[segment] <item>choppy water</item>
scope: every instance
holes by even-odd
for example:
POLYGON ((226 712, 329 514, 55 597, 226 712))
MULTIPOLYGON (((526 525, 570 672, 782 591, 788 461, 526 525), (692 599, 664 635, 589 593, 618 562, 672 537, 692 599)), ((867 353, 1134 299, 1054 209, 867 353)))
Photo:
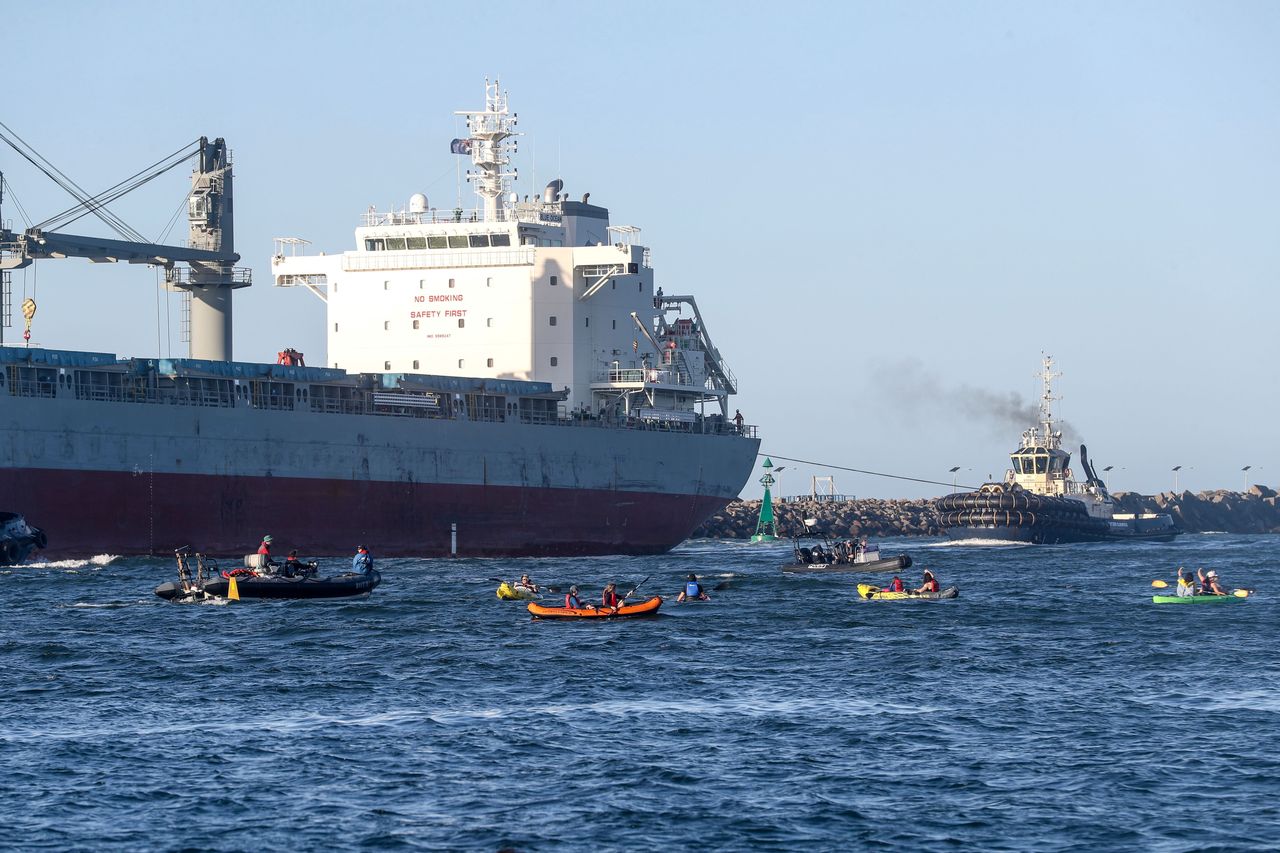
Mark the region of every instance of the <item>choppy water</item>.
POLYGON ((877 847, 944 850, 1275 849, 1280 842, 1280 671, 1276 650, 1280 594, 1276 538, 1211 535, 1168 544, 987 547, 915 540, 886 541, 887 554, 905 550, 947 584, 960 585, 961 599, 941 602, 858 602, 851 593, 858 576, 789 577, 777 571, 788 547, 693 542, 660 559, 383 561, 384 584, 371 597, 343 602, 252 602, 216 607, 166 604, 150 591, 173 574, 168 560, 99 558, 0 571, 0 843, 18 849, 684 849, 715 850, 877 847), (531 623, 521 603, 498 601, 489 577, 526 571, 545 582, 630 585, 652 574, 642 592, 674 595, 688 570, 728 586, 709 603, 664 606, 656 619, 600 624, 531 623), (1180 563, 1216 567, 1232 585, 1259 588, 1251 600, 1210 606, 1153 606, 1150 583, 1180 563))

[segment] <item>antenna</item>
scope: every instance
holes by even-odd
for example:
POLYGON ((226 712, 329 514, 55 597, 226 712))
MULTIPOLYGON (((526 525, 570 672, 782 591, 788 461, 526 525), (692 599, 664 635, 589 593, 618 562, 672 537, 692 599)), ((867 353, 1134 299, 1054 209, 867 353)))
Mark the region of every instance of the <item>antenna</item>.
POLYGON ((1040 419, 1047 439, 1053 432, 1052 403, 1062 397, 1054 397, 1052 393, 1052 381, 1063 374, 1053 371, 1054 363, 1051 356, 1042 352, 1042 369, 1039 377, 1044 385, 1040 405, 1040 419))

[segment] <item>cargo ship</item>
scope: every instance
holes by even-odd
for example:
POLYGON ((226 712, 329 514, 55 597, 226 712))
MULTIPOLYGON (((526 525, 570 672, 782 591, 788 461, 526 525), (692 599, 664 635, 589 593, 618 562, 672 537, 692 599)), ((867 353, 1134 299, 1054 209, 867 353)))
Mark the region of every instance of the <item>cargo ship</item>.
POLYGON ((403 210, 363 213, 350 251, 308 254, 303 238, 278 238, 271 265, 275 285, 305 289, 327 303, 326 365, 308 366, 303 355, 286 347, 273 365, 232 359, 232 293, 252 282, 232 248, 232 165, 224 140, 200 140, 188 203, 189 245, 159 246, 41 231, 0 231, 0 269, 6 274, 42 258, 75 257, 157 264, 188 305, 192 357, 171 359, 0 345, 0 488, 8 505, 49 532, 50 555, 159 554, 187 544, 213 554, 241 554, 269 530, 279 545, 312 554, 341 554, 364 542, 384 556, 555 556, 664 553, 740 493, 759 449, 755 428, 729 415, 737 380, 714 345, 693 295, 663 295, 637 227, 611 224, 607 207, 569 199, 559 178, 531 199, 510 192, 517 119, 498 83, 486 81, 484 108, 464 111, 469 136, 451 142, 449 156, 469 158, 478 207, 438 210, 414 192, 403 210))
POLYGON ((1041 374, 1043 386, 1038 425, 1024 431, 1019 447, 1010 455, 1011 465, 1002 482, 988 482, 975 491, 946 495, 935 502, 946 534, 954 540, 981 539, 1046 544, 1097 541, 1170 541, 1181 533, 1168 513, 1117 512, 1114 499, 1088 460, 1087 447, 1080 445, 1080 462, 1086 478, 1078 481, 1071 470, 1071 453, 1062 449, 1062 432, 1054 425, 1052 382, 1055 377, 1052 357, 1044 356, 1041 374))

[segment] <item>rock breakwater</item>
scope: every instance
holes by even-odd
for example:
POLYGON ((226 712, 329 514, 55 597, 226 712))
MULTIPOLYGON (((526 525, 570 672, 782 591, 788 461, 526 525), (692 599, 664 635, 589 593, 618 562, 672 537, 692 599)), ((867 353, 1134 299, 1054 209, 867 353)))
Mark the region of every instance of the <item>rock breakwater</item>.
MULTIPOLYGON (((933 499, 857 499, 845 501, 818 501, 806 500, 774 504, 780 536, 802 530, 804 518, 817 518, 817 528, 837 537, 942 536, 944 532, 933 499)), ((1116 494, 1117 511, 1167 512, 1184 532, 1280 533, 1280 507, 1276 492, 1267 486, 1255 485, 1245 492, 1221 490, 1176 493, 1166 492, 1151 496, 1122 492, 1116 494)), ((693 538, 747 539, 755 533, 761 501, 735 500, 692 533, 693 538)))

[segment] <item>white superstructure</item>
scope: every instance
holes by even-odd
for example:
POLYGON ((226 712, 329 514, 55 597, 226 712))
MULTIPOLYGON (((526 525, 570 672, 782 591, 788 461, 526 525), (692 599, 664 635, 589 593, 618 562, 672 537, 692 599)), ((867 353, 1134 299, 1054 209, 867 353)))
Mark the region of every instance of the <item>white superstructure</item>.
POLYGON ((477 210, 431 208, 425 195, 415 193, 403 211, 367 212, 355 232, 356 248, 339 254, 297 254, 305 240, 279 238, 271 267, 277 286, 305 286, 328 304, 327 365, 352 372, 415 373, 544 381, 568 390, 567 409, 587 416, 632 417, 660 422, 690 420, 710 402, 727 418, 727 395, 737 392, 734 379, 711 342, 692 296, 664 296, 655 283, 648 249, 635 241, 639 228, 610 225, 608 209, 589 202, 589 193, 571 202, 560 179, 549 182, 540 197, 519 197, 510 191, 516 119, 497 83, 486 83, 485 109, 465 112, 469 138, 452 142, 454 153, 469 154, 474 168, 467 173, 482 203, 477 210))

